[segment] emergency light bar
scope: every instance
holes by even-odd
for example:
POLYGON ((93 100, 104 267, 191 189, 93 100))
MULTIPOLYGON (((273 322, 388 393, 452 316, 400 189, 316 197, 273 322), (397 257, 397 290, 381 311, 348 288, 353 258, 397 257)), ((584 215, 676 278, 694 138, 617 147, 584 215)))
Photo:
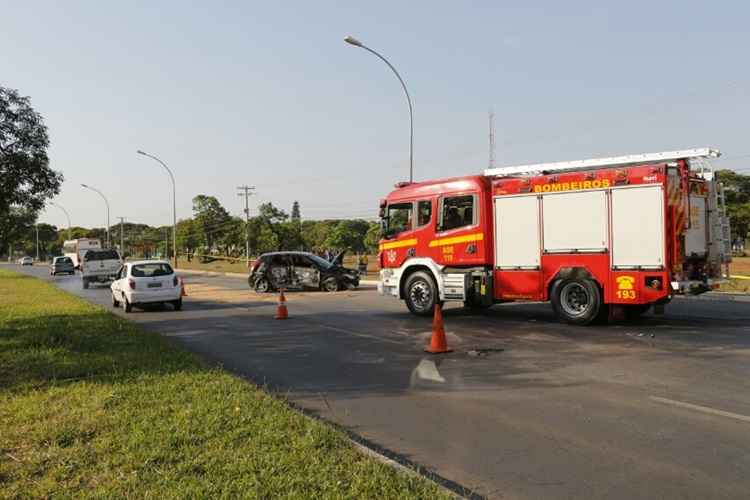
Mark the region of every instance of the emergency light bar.
POLYGON ((564 171, 627 165, 668 162, 683 159, 706 158, 718 158, 721 154, 719 150, 708 148, 698 148, 686 150, 631 155, 571 161, 534 164, 486 169, 483 175, 498 177, 531 174, 538 174, 544 172, 564 171))

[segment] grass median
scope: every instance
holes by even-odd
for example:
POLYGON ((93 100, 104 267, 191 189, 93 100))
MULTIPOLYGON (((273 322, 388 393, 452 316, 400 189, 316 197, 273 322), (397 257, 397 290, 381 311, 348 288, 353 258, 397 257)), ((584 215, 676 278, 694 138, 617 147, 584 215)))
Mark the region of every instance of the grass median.
POLYGON ((435 498, 443 495, 431 482, 400 472, 356 451, 342 433, 290 409, 287 405, 248 382, 201 363, 197 358, 154 334, 37 279, 0 269, 0 497, 271 498, 435 498))

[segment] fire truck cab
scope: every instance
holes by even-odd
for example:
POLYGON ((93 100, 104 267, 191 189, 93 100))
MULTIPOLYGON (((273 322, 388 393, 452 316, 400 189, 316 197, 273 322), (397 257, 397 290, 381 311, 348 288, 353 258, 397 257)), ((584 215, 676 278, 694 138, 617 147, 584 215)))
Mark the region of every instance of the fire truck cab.
POLYGON ((383 237, 379 245, 380 293, 402 299, 413 314, 430 316, 437 302, 462 301, 466 307, 481 308, 508 301, 551 301, 558 318, 572 324, 587 324, 604 317, 636 317, 654 305, 663 306, 676 294, 707 292, 720 284, 730 254, 728 221, 724 211, 722 187, 716 183, 706 159, 720 155, 711 148, 490 169, 479 175, 399 185, 380 203, 383 237))

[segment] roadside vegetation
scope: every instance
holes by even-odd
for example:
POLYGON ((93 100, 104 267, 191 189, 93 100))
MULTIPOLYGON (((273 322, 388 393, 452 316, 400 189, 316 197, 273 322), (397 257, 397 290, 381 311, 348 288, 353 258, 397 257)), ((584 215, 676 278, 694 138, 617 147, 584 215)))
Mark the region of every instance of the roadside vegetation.
POLYGON ((209 366, 156 334, 146 332, 135 325, 38 280, 0 269, 0 497, 15 498, 40 497, 235 498, 435 498, 443 495, 432 483, 397 471, 356 451, 340 432, 291 410, 286 404, 249 383, 209 366))

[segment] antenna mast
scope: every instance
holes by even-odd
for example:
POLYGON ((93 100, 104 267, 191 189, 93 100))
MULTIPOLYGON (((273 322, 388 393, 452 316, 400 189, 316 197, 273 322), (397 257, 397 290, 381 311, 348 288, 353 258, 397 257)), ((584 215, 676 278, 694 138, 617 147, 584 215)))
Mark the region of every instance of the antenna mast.
POLYGON ((495 137, 494 116, 494 112, 491 108, 488 113, 489 139, 489 159, 488 163, 490 168, 494 168, 495 164, 495 137))

